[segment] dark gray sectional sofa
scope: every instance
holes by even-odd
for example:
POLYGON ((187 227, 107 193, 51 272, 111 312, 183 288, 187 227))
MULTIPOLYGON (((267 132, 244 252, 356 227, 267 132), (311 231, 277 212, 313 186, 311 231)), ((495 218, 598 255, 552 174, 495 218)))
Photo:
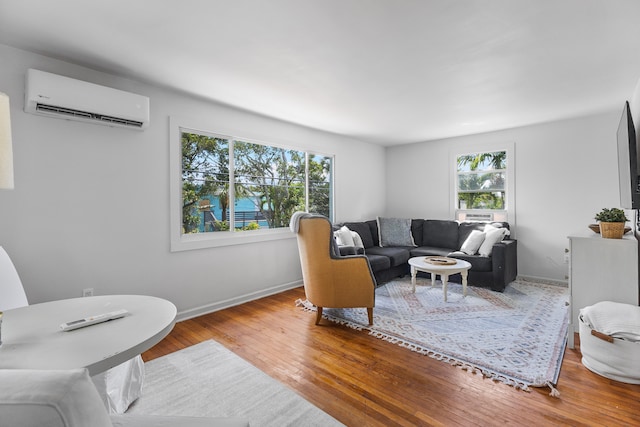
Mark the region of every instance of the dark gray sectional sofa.
MULTIPOLYGON (((517 240, 507 237, 502 241, 494 245, 490 256, 468 255, 459 250, 473 229, 483 231, 487 222, 461 222, 445 220, 434 220, 412 219, 411 224, 411 233, 416 246, 379 247, 378 221, 348 222, 337 225, 338 228, 343 225, 359 234, 364 246, 364 253, 368 259, 377 282, 381 284, 395 278, 409 273, 408 259, 412 257, 423 256, 446 256, 468 261, 472 266, 468 274, 468 283, 473 286, 489 287, 493 290, 502 292, 517 276, 517 240)), ((340 251, 343 256, 357 252, 355 248, 341 247, 340 251)), ((492 222, 492 226, 509 228, 509 223, 492 222)), ((449 281, 461 283, 460 274, 449 277, 449 281)))

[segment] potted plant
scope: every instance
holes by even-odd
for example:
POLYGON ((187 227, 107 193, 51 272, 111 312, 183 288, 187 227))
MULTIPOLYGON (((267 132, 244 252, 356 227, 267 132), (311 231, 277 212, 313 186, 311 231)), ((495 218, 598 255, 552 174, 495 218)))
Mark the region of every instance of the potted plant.
POLYGON ((600 222, 600 230, 603 238, 608 238, 621 239, 624 233, 624 227, 625 223, 628 219, 622 209, 614 208, 609 209, 605 208, 595 215, 595 219, 600 222))

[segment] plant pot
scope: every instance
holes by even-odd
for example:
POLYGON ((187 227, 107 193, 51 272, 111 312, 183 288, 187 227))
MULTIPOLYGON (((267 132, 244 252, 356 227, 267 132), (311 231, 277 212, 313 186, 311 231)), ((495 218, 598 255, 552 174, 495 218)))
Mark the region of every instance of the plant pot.
POLYGON ((603 238, 620 239, 623 237, 624 232, 624 228, 625 222, 600 222, 600 231, 603 238))

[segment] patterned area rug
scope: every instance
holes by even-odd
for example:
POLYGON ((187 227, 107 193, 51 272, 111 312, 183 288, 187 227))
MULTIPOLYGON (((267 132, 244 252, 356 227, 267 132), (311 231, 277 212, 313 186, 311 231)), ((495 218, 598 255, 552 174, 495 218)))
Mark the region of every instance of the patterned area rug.
MULTIPOLYGON (((519 280, 512 283, 502 293, 483 288, 469 286, 467 296, 463 297, 461 284, 448 283, 448 302, 444 303, 441 282, 432 288, 430 279, 417 278, 417 290, 413 294, 409 278, 389 282, 377 288, 374 312, 374 326, 368 326, 366 309, 324 309, 323 318, 361 330, 367 330, 372 335, 437 359, 445 361, 524 390, 530 387, 550 387, 552 397, 560 395, 554 386, 557 382, 566 343, 569 293, 567 288, 562 286, 519 280)), ((315 307, 305 301, 302 305, 313 312, 315 307)))

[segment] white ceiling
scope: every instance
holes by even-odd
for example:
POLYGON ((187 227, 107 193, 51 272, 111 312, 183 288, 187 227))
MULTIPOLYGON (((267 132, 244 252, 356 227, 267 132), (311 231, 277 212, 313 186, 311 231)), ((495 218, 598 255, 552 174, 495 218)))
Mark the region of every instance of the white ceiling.
POLYGON ((489 131, 619 109, 630 96, 640 76, 640 0, 266 0, 0 0, 0 43, 40 53, 102 71, 173 88, 253 112, 387 146, 489 131))

